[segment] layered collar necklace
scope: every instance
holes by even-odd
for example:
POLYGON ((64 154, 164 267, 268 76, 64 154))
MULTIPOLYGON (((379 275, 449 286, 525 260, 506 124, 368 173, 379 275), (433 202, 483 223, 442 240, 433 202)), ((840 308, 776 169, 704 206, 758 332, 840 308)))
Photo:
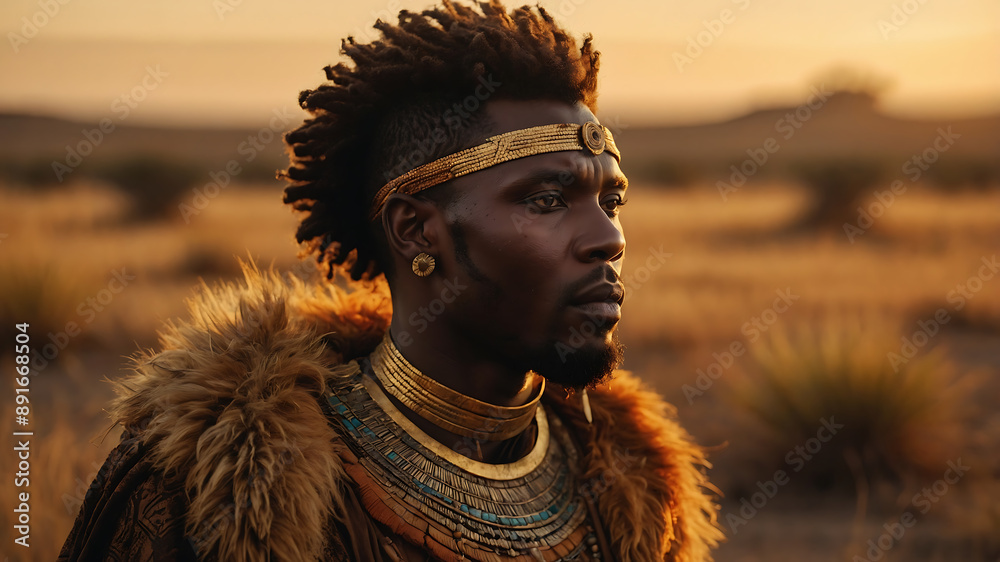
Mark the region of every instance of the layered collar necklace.
POLYGON ((531 399, 523 405, 509 407, 490 404, 456 391, 423 374, 405 359, 387 332, 382 341, 371 356, 371 367, 387 393, 425 420, 445 430, 461 436, 486 441, 502 441, 520 434, 528 428, 535 419, 536 412, 545 388, 545 379, 530 372, 525 385, 534 387, 531 399))
MULTIPOLYGON (((327 412, 346 446, 338 448, 346 474, 357 486, 363 508, 376 520, 419 549, 425 549, 433 558, 447 561, 580 562, 608 559, 605 539, 601 533, 591 481, 582 480, 583 458, 568 429, 540 403, 534 410, 534 421, 537 425, 537 439, 526 456, 505 465, 477 461, 431 438, 399 411, 370 372, 365 372, 356 360, 334 369, 326 399, 327 412)), ((405 559, 396 542, 384 537, 381 544, 392 560, 405 559)))

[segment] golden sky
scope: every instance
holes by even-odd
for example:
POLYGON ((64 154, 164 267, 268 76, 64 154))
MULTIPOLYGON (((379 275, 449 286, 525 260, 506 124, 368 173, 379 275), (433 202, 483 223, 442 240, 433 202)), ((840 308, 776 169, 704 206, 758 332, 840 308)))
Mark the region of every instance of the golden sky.
MULTIPOLYGON (((888 112, 910 116, 958 116, 1000 112, 1000 3, 995 0, 718 0, 703 2, 672 0, 541 0, 565 26, 577 34, 592 32, 602 53, 601 110, 603 120, 693 122, 729 117, 761 104, 796 103, 834 67, 851 67, 888 84, 882 103, 888 112)), ((374 37, 370 26, 377 17, 389 18, 401 8, 422 9, 428 0, 364 0, 349 2, 322 0, 183 0, 155 2, 128 0, 5 0, 0 5, 0 22, 7 43, 0 48, 0 111, 27 111, 93 120, 113 116, 119 98, 146 82, 145 96, 130 107, 129 119, 137 123, 251 125, 266 121, 273 110, 294 109, 297 91, 317 85, 323 78, 322 67, 337 60, 340 39, 350 33, 361 39, 374 37)))

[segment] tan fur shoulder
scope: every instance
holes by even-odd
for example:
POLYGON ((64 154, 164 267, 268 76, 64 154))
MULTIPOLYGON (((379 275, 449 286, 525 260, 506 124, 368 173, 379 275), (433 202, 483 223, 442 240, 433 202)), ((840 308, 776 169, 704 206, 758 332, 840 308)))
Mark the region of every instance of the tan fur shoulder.
POLYGON ((118 383, 111 411, 115 423, 144 429, 144 442, 150 445, 156 467, 168 474, 185 474, 190 503, 185 527, 200 555, 226 560, 317 560, 323 546, 325 526, 333 509, 344 513, 339 487, 344 481, 342 464, 330 444, 335 435, 318 403, 331 367, 372 350, 387 328, 391 309, 386 288, 350 292, 329 282, 308 287, 300 281, 260 271, 252 265, 244 267, 245 282, 204 289, 190 301, 191 320, 170 324, 160 337, 162 351, 136 356, 133 375, 118 383))
POLYGON ((603 524, 619 560, 623 562, 671 561, 696 562, 712 560, 711 551, 724 537, 717 523, 717 508, 710 494, 717 492, 709 483, 703 470, 710 467, 704 452, 677 422, 675 409, 628 372, 619 371, 611 382, 588 392, 594 423, 586 422, 578 397, 565 400, 555 398, 552 403, 559 415, 581 435, 585 450, 584 492, 595 496, 603 524))

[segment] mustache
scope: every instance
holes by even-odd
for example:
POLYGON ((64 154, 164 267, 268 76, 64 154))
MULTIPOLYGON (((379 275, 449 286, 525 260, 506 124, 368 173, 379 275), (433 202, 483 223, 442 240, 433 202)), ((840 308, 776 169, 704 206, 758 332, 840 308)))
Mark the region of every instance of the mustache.
POLYGON ((569 306, 580 292, 597 283, 603 281, 624 285, 620 274, 611 265, 605 265, 593 270, 585 276, 567 286, 560 295, 559 304, 563 307, 569 306))

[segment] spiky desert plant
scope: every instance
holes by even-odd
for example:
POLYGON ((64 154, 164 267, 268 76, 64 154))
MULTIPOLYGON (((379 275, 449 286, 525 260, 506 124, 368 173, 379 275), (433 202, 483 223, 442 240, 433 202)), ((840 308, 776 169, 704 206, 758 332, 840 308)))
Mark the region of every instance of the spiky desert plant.
POLYGON ((939 473, 948 461, 961 453, 970 418, 969 396, 977 381, 973 376, 960 376, 940 347, 894 363, 888 354, 901 352, 902 340, 894 329, 872 323, 835 321, 819 327, 803 326, 793 329, 773 329, 770 338, 753 345, 751 374, 735 387, 734 402, 761 420, 772 432, 780 451, 791 451, 816 434, 825 419, 844 426, 804 463, 795 464, 819 486, 853 481, 861 489, 876 481, 899 482, 939 473))

